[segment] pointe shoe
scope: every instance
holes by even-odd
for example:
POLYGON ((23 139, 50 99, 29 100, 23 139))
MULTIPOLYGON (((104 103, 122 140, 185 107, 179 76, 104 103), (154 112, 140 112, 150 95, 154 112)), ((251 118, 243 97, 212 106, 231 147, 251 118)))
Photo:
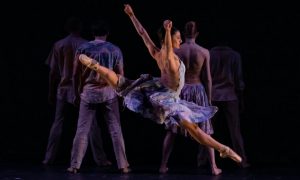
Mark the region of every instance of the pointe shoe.
POLYGON ((70 166, 67 170, 67 172, 75 174, 78 173, 79 169, 71 167, 70 166))
POLYGON ((159 172, 159 173, 163 174, 167 173, 169 169, 166 167, 160 167, 159 172))
POLYGON ((97 66, 95 66, 99 63, 97 61, 89 57, 84 54, 80 54, 79 57, 80 62, 84 65, 91 69, 96 70, 97 70, 97 66))
POLYGON ((220 157, 224 158, 228 158, 227 157, 232 159, 233 160, 238 163, 241 163, 242 162, 242 158, 230 148, 228 146, 224 146, 223 148, 224 149, 220 151, 220 157))

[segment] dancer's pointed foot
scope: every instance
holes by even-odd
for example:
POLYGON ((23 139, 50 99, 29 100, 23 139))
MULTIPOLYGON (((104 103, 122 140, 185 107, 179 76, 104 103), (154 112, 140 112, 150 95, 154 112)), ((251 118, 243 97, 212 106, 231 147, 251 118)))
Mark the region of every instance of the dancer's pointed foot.
POLYGON ((97 70, 97 66, 98 62, 95 60, 89 57, 84 54, 80 54, 79 57, 80 62, 84 65, 91 69, 96 70, 97 70))
POLYGON ((238 163, 241 163, 242 162, 242 158, 230 148, 228 146, 224 146, 219 152, 220 152, 220 157, 224 158, 228 158, 227 157, 232 159, 233 160, 238 163))
POLYGON ((211 170, 212 175, 215 175, 216 176, 222 173, 222 169, 220 169, 217 167, 212 167, 211 170))
POLYGON ((67 170, 67 172, 75 174, 78 173, 79 169, 71 167, 70 166, 67 170))

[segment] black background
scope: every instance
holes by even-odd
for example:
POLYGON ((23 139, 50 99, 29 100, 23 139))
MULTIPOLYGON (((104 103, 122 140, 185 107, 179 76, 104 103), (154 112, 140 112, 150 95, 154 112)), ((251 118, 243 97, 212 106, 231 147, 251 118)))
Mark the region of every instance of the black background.
MULTIPOLYGON (((246 149, 251 164, 259 166, 299 166, 299 142, 298 138, 299 126, 299 61, 299 28, 300 12, 295 4, 287 1, 274 2, 256 1, 241 1, 237 2, 221 0, 201 1, 162 1, 128 1, 132 6, 136 15, 157 44, 156 31, 167 17, 173 21, 174 25, 181 30, 186 20, 196 20, 199 24, 199 30, 200 34, 197 40, 199 44, 209 49, 216 45, 218 34, 225 34, 229 38, 230 46, 242 54, 244 78, 246 84, 245 95, 246 110, 242 115, 241 123, 246 149)), ((125 64, 125 75, 131 78, 137 78, 140 73, 159 74, 155 63, 151 58, 141 39, 137 34, 130 21, 123 11, 123 1, 111 0, 83 0, 68 1, 46 0, 37 2, 10 2, 7 13, 1 12, 1 29, 2 33, 1 48, 1 91, 0 162, 25 162, 40 163, 44 155, 49 131, 53 118, 53 107, 47 104, 48 82, 48 68, 44 63, 54 42, 68 34, 62 28, 67 17, 74 15, 81 17, 86 22, 86 28, 83 33, 84 38, 91 39, 87 26, 92 18, 100 16, 108 19, 111 26, 111 34, 109 40, 119 46, 123 52, 125 64)), ((165 133, 164 127, 143 119, 138 115, 122 109, 122 125, 129 162, 134 165, 154 164, 158 166, 160 161, 162 141, 165 133)), ((174 164, 188 164, 195 165, 197 148, 196 143, 188 138, 179 137, 170 161, 174 164)), ((75 131, 75 120, 70 120, 65 123, 61 149, 59 153, 58 162, 65 163, 69 162, 72 139, 75 131)), ((111 143, 103 124, 105 147, 110 158, 114 161, 111 143)), ((225 136, 218 138, 223 142, 229 143, 225 136)), ((76 117, 76 111, 69 114, 70 119, 76 117)), ((86 160, 90 159, 89 151, 86 160)), ((219 164, 225 162, 218 159, 219 164)))

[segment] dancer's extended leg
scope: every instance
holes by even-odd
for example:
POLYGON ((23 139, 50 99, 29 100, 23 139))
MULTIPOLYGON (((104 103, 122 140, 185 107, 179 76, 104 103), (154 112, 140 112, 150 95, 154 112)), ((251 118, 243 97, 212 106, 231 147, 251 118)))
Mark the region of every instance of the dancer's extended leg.
POLYGON ((95 60, 83 54, 82 53, 79 57, 80 62, 84 65, 100 74, 101 77, 106 80, 107 83, 114 88, 117 88, 118 78, 117 74, 113 71, 103 66, 99 65, 99 63, 95 60))
POLYGON ((180 120, 180 125, 185 128, 194 139, 198 142, 206 146, 212 147, 213 148, 220 152, 220 156, 223 158, 227 158, 226 157, 230 158, 238 163, 241 163, 242 160, 240 156, 237 154, 230 148, 229 147, 222 144, 217 141, 210 136, 203 132, 198 126, 198 125, 187 120, 182 120, 181 122, 180 120))

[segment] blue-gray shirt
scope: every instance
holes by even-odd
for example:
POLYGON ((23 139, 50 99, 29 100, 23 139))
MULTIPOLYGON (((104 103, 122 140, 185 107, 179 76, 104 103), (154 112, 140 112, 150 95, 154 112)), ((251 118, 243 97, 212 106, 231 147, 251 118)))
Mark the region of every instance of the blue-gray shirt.
MULTIPOLYGON (((84 54, 98 61, 99 64, 112 70, 118 74, 123 74, 123 56, 120 48, 113 44, 109 42, 100 40, 95 40, 83 44, 78 48, 76 54, 76 58, 80 54, 84 54)), ((101 103, 112 99, 116 97, 117 95, 114 89, 107 84, 105 80, 101 78, 99 74, 85 67, 81 66, 82 87, 82 91, 80 95, 81 99, 87 102, 92 103, 101 103)))

